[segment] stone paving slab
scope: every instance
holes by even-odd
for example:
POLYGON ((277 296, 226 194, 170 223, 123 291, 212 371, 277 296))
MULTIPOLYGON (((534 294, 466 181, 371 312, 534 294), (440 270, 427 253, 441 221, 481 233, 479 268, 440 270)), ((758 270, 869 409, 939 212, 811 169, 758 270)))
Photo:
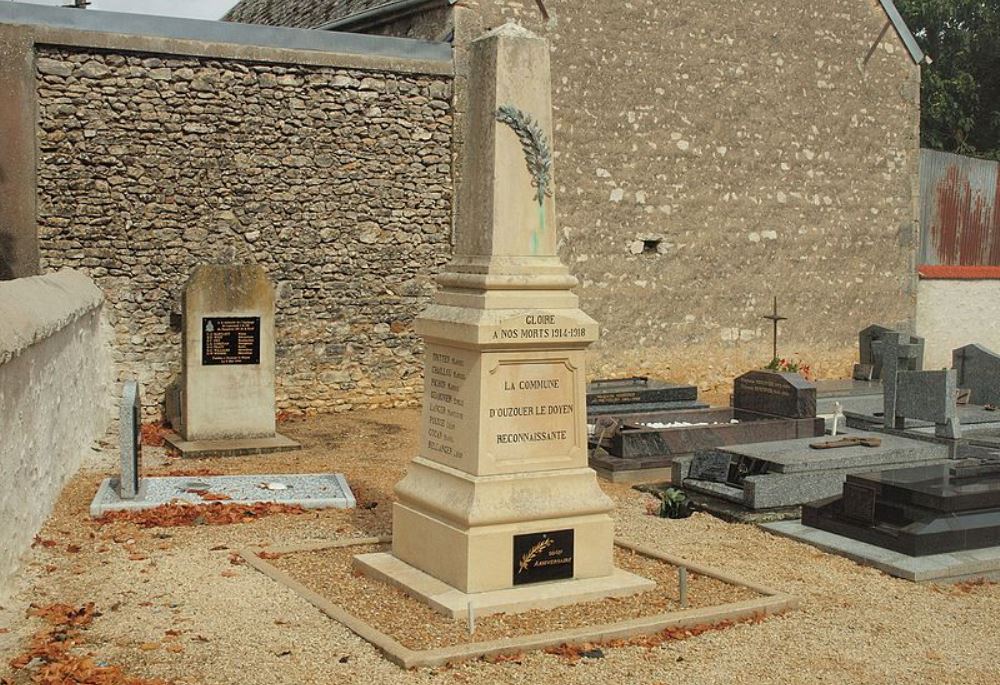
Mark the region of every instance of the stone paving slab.
POLYGON ((916 582, 931 582, 950 583, 979 578, 1000 579, 1000 547, 994 547, 918 557, 913 557, 829 532, 802 525, 801 520, 762 523, 760 527, 773 533, 808 544, 828 552, 846 557, 858 563, 876 568, 892 576, 916 582))
POLYGON ((108 478, 102 482, 90 508, 91 517, 97 518, 111 511, 130 511, 148 509, 174 502, 198 505, 214 504, 218 502, 203 499, 198 491, 229 497, 221 503, 241 505, 268 503, 295 505, 310 509, 327 508, 352 508, 356 506, 356 500, 344 476, 338 473, 322 474, 283 474, 224 476, 149 477, 142 479, 136 499, 124 500, 118 496, 118 478, 108 478), (287 489, 266 489, 263 484, 283 484, 287 489))

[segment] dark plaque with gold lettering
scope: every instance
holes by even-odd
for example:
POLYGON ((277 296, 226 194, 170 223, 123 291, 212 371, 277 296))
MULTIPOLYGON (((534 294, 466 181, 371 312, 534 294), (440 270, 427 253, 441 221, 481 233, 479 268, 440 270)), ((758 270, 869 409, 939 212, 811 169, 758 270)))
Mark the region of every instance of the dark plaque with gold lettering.
POLYGON ((570 579, 574 578, 574 529, 513 536, 513 585, 518 585, 557 580, 570 579))
POLYGON ((261 327, 259 317, 204 317, 202 321, 202 365, 260 365, 261 327))

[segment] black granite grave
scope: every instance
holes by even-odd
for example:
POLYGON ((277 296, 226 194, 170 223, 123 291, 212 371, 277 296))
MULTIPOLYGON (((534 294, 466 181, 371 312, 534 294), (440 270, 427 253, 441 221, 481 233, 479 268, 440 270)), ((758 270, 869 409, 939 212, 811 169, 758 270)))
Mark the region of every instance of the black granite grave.
POLYGON ((746 373, 734 380, 733 408, 764 414, 799 419, 816 417, 817 397, 816 387, 796 373, 759 370, 746 373))
POLYGON ((951 464, 927 466, 847 476, 842 495, 803 506, 802 524, 912 556, 922 556, 975 549, 1000 545, 1000 457, 955 461, 951 464))
POLYGON ((647 377, 632 377, 628 378, 595 380, 587 386, 586 393, 587 413, 592 416, 627 413, 698 409, 708 407, 705 403, 698 401, 698 390, 696 386, 669 383, 664 381, 647 377))

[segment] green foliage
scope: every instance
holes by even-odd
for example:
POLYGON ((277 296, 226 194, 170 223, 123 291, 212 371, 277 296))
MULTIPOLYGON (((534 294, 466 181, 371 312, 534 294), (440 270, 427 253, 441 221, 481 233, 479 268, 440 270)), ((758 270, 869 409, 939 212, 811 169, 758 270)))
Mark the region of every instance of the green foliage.
POLYGON ((686 518, 692 515, 691 503, 687 496, 683 491, 673 488, 669 488, 665 491, 656 493, 656 495, 661 501, 659 512, 659 517, 674 519, 686 518))
POLYGON ((923 49, 935 61, 923 67, 921 130, 921 144, 928 148, 1000 160, 1000 32, 1000 2, 996 0, 896 0, 896 4, 923 49))

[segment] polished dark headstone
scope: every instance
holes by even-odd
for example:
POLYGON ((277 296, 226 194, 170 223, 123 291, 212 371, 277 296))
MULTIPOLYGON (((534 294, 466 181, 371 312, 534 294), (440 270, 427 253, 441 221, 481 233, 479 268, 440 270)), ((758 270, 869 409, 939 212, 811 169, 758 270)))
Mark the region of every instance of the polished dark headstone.
POLYGON ((815 386, 796 373, 759 370, 749 372, 735 379, 734 383, 733 404, 735 409, 792 418, 816 418, 817 391, 815 386))
POLYGON ((959 461, 954 463, 847 476, 842 495, 803 506, 803 524, 912 556, 924 556, 1000 545, 1000 459, 989 458, 959 461))

